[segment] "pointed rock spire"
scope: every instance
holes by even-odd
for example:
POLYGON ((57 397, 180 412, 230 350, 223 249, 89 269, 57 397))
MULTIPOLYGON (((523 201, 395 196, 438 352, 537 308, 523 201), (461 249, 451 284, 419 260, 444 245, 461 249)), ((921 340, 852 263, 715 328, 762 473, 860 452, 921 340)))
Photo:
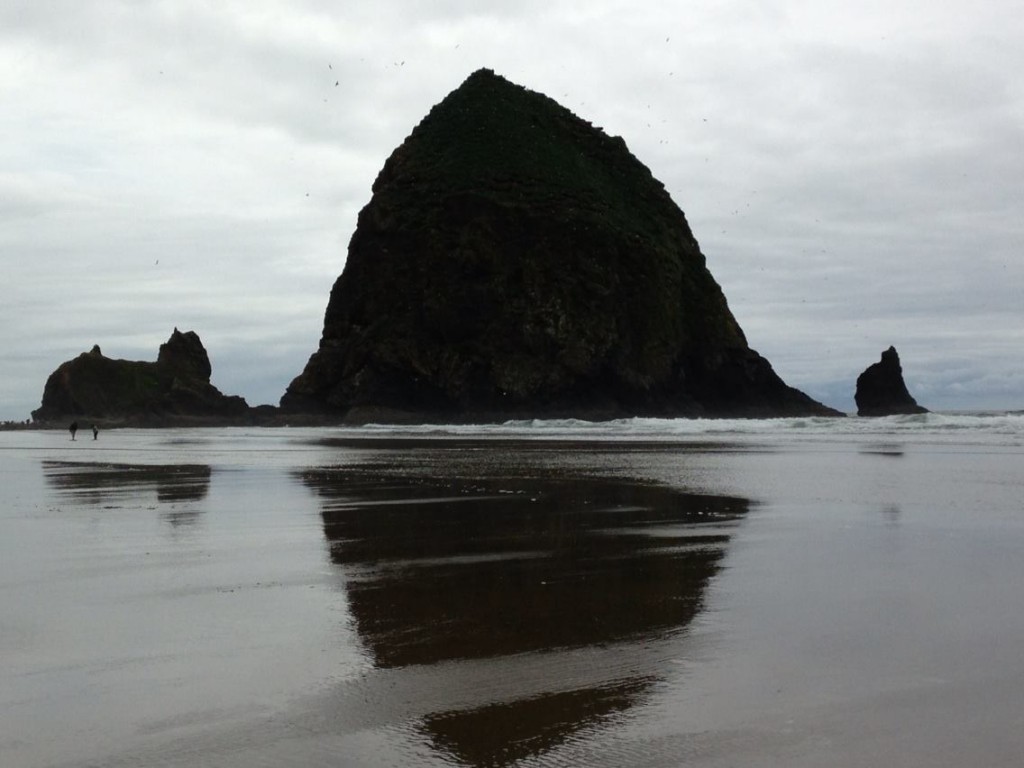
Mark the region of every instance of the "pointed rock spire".
POLYGON ((869 366, 858 378, 856 384, 855 398, 859 416, 879 416, 926 413, 927 409, 919 405, 910 394, 903 379, 902 368, 898 354, 893 345, 882 353, 880 361, 869 366))

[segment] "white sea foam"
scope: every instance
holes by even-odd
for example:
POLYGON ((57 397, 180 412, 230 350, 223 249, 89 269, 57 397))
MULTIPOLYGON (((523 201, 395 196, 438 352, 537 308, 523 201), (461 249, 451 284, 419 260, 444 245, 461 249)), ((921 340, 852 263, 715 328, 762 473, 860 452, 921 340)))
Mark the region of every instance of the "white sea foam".
POLYGON ((634 418, 597 422, 569 419, 508 421, 502 424, 448 425, 443 424, 407 425, 402 426, 374 424, 348 430, 354 433, 378 435, 577 440, 676 440, 733 438, 738 439, 778 438, 783 439, 876 439, 887 436, 942 440, 954 436, 959 440, 1016 444, 1024 441, 1024 412, 986 412, 982 413, 937 413, 865 418, 856 417, 840 418, 812 417, 764 419, 686 419, 634 418))

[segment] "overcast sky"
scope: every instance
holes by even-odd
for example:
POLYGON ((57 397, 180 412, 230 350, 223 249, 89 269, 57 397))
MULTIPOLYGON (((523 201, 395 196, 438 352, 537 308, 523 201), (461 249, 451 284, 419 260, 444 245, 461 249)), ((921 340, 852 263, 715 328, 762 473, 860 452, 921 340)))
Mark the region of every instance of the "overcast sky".
POLYGON ((317 346, 330 288, 344 266, 347 244, 380 166, 429 109, 481 66, 545 94, 624 141, 681 206, 749 341, 787 382, 836 407, 852 411, 855 378, 890 345, 898 347, 910 392, 931 409, 1024 407, 1024 12, 1009 0, 670 2, 401 1, 9 0, 0 5, 0 419, 24 419, 39 405, 45 380, 57 365, 99 344, 107 357, 152 361, 174 328, 197 331, 211 356, 214 384, 255 404, 276 402, 317 346))

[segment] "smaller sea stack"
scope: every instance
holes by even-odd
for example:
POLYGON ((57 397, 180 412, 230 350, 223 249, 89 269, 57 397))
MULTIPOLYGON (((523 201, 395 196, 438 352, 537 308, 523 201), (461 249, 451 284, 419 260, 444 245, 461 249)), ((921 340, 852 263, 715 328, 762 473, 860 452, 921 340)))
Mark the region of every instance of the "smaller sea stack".
POLYGON ((904 382, 900 360, 895 348, 891 346, 882 353, 880 361, 869 366, 857 379, 855 397, 859 416, 882 416, 927 413, 927 409, 919 405, 910 394, 904 382))
POLYGON ((61 365, 46 380, 41 407, 31 413, 36 422, 49 422, 73 418, 89 418, 118 423, 156 425, 193 418, 232 420, 245 418, 250 410, 244 398, 225 395, 209 382, 212 370, 208 355, 198 335, 194 331, 180 332, 176 327, 168 341, 160 346, 157 362, 118 360, 105 357, 98 346, 61 365))

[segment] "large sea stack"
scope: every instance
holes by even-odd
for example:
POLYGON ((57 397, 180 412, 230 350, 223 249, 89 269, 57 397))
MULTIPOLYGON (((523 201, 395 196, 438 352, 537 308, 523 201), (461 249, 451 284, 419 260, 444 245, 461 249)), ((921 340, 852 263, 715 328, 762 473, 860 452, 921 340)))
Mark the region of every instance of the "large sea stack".
POLYGON ((727 416, 839 415, 780 380, 766 360, 750 349, 680 209, 650 171, 630 153, 623 141, 580 119, 548 97, 516 85, 488 70, 479 70, 432 109, 382 167, 350 243, 347 262, 330 295, 320 346, 280 401, 284 410, 335 414, 349 419, 490 420, 514 417, 727 416))
POLYGON ((31 413, 36 422, 49 422, 71 418, 97 419, 109 423, 147 424, 182 423, 192 420, 218 422, 228 422, 245 418, 250 410, 242 397, 225 395, 209 382, 212 370, 208 355, 198 335, 192 331, 182 333, 176 327, 168 341, 160 346, 156 362, 119 360, 105 357, 98 346, 59 366, 47 379, 40 408, 31 413))
POLYGON ((917 404, 916 400, 911 396, 904 382, 900 360, 895 348, 891 346, 882 353, 880 361, 869 366, 856 380, 855 400, 859 416, 882 416, 927 413, 927 409, 917 404))

